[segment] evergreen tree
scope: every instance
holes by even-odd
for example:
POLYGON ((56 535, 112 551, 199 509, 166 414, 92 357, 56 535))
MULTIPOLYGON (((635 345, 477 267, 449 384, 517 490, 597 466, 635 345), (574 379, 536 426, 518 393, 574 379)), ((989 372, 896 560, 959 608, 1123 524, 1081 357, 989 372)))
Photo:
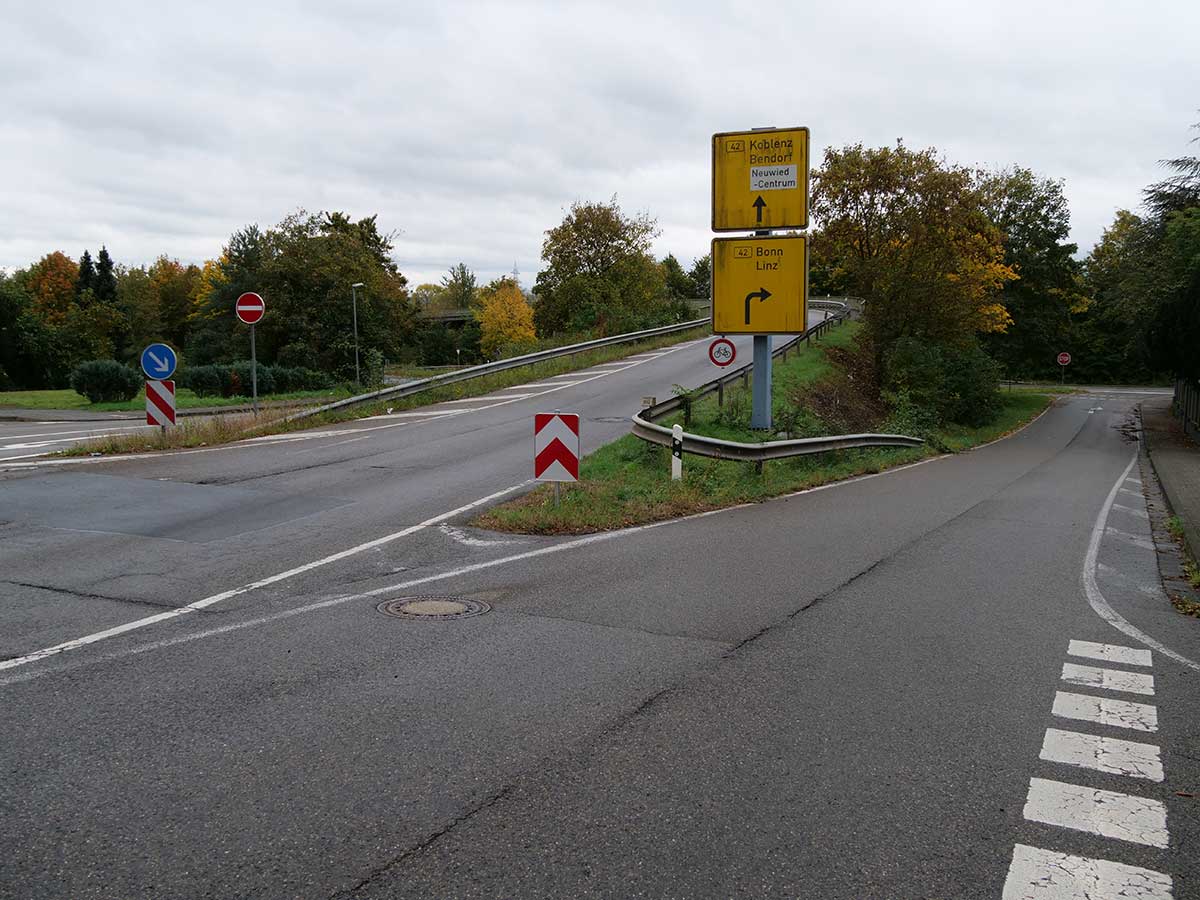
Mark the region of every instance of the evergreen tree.
POLYGON ((97 257, 96 271, 93 286, 94 295, 98 301, 107 305, 115 305, 117 298, 117 284, 112 259, 103 245, 97 257))
POLYGON ((75 291, 76 297, 80 297, 86 291, 94 289, 97 275, 95 266, 89 252, 85 250, 81 257, 79 265, 79 274, 75 286, 75 291))

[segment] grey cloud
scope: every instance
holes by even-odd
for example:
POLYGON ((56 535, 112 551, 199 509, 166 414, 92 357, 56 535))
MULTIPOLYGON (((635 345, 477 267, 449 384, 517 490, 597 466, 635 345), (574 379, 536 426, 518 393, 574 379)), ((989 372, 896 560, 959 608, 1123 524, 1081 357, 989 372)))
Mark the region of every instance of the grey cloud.
POLYGON ((933 145, 962 165, 1023 165, 1065 182, 1077 240, 1086 251, 1119 207, 1137 207, 1142 187, 1159 176, 1155 160, 1184 152, 1198 102, 1189 92, 1200 74, 1192 37, 1200 27, 1200 10, 1184 1, 1123 7, 1091 3, 927 4, 562 3, 372 2, 239 4, 221 0, 210 4, 115 3, 101 11, 91 4, 21 4, 5 14, 15 45, 0 61, 4 116, 0 121, 0 266, 23 266, 54 248, 73 254, 103 242, 125 263, 147 262, 162 252, 194 262, 216 255, 232 231, 253 221, 268 226, 299 207, 378 216, 383 229, 397 230, 396 259, 413 282, 432 281, 461 259, 488 279, 518 266, 531 284, 543 236, 573 201, 618 198, 626 209, 657 215, 663 232, 656 249, 688 261, 708 250, 709 137, 712 132, 769 124, 811 126, 814 164, 825 146, 849 143, 933 145))

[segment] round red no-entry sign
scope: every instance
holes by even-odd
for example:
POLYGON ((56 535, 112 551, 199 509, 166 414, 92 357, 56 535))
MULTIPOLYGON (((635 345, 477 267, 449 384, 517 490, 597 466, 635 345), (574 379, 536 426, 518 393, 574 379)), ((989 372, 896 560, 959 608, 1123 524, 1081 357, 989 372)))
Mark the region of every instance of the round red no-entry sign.
POLYGON ((245 324, 252 325, 258 322, 263 316, 265 312, 265 304, 261 296, 252 292, 246 292, 239 296, 235 305, 235 311, 238 318, 245 324))
POLYGON ((1057 356, 1057 361, 1060 366, 1068 366, 1071 362, 1072 358, 1069 352, 1062 352, 1057 356))
POLYGON ((732 364, 736 357, 736 349, 734 344, 729 340, 725 338, 718 338, 711 343, 708 352, 710 360, 714 365, 724 368, 732 364))

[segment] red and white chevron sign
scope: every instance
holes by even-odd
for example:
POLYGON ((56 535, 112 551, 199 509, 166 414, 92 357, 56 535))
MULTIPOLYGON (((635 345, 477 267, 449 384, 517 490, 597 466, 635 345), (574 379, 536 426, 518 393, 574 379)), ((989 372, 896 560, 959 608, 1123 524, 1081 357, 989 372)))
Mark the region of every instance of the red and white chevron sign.
POLYGON ((580 421, 579 414, 535 414, 535 481, 578 482, 580 449, 579 437, 580 421))
POLYGON ((146 424, 163 426, 176 424, 175 393, 175 382, 171 380, 147 380, 146 385, 146 424))

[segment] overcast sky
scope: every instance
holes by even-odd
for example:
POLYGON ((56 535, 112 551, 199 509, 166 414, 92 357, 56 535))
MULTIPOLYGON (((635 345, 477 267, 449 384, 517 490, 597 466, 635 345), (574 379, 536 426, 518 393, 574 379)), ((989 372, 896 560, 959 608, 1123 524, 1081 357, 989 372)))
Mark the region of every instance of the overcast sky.
POLYGON ((252 222, 268 227, 298 208, 378 215, 382 230, 397 232, 394 257, 412 284, 438 280, 448 267, 463 260, 486 281, 517 266, 527 288, 536 275, 543 232, 559 222, 572 201, 617 199, 627 212, 649 211, 661 225, 657 254, 672 252, 686 265, 708 250, 710 133, 768 125, 808 125, 816 165, 825 146, 856 142, 936 147, 953 162, 996 167, 1018 164, 1063 181, 1073 214, 1073 238, 1086 253, 1118 208, 1137 207, 1143 186, 1163 176, 1157 160, 1196 152, 1189 126, 1200 118, 1200 2, 925 3, 789 2, 582 3, 327 2, 83 3, 0 0, 5 50, 0 56, 0 267, 21 267, 58 248, 74 258, 105 243, 118 263, 143 264, 164 253, 188 263, 216 257, 232 231, 252 222))

